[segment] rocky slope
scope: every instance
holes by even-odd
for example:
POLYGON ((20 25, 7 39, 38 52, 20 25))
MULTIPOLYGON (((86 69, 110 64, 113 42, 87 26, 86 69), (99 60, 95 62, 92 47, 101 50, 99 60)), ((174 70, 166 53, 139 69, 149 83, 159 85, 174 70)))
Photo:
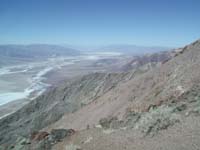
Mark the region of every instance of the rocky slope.
MULTIPOLYGON (((1 135, 7 134, 6 136, 0 137, 0 143, 10 142, 15 141, 16 137, 9 138, 13 134, 17 134, 21 135, 26 136, 35 130, 38 130, 56 121, 62 117, 65 113, 69 113, 74 112, 84 106, 99 98, 100 97, 117 86, 121 82, 126 82, 135 76, 142 73, 146 72, 149 68, 143 69, 139 69, 139 64, 137 68, 133 67, 128 70, 131 72, 113 73, 95 73, 87 75, 74 79, 70 81, 65 81, 57 87, 51 89, 41 96, 34 100, 24 107, 15 113, 1 120, 0 121, 0 131, 1 135)), ((142 67, 150 62, 146 60, 146 63, 141 64, 141 68, 142 67)), ((165 60, 165 59, 159 59, 158 63, 165 60)), ((136 60, 134 57, 134 61, 141 60, 141 58, 136 60)), ((161 58, 162 58, 163 54, 161 54, 161 58)), ((152 57, 151 55, 148 57, 152 57)))
MULTIPOLYGON (((160 144, 166 145, 174 142, 168 142, 170 135, 178 135, 173 138, 180 143, 188 138, 179 138, 182 136, 189 134, 191 130, 193 134, 187 137, 192 137, 190 141, 194 145, 191 149, 197 145, 196 139, 200 137, 194 133, 199 131, 199 122, 200 100, 199 92, 200 74, 200 41, 197 41, 187 46, 180 51, 170 60, 166 61, 159 67, 151 69, 147 71, 140 70, 126 73, 109 73, 111 74, 98 73, 87 75, 71 82, 67 82, 55 89, 51 89, 45 94, 41 96, 15 113, 7 117, 0 120, 0 144, 10 144, 14 150, 16 145, 22 143, 30 148, 27 144, 32 145, 32 142, 23 142, 23 138, 27 139, 32 132, 42 129, 49 134, 52 129, 58 128, 81 130, 80 132, 76 132, 71 138, 67 137, 53 147, 53 149, 85 149, 90 150, 95 149, 147 149, 149 144, 154 144, 156 149, 169 149, 170 147, 164 146, 159 146, 160 143, 153 140, 159 140, 159 133, 163 134, 162 141, 166 141, 160 144), (191 119, 195 122, 192 124, 193 130, 188 126, 191 119), (178 131, 187 130, 183 134, 178 131)), ((181 146, 176 147, 170 146, 175 149, 180 149, 181 146)))
POLYGON ((95 67, 104 66, 106 69, 106 65, 110 67, 106 70, 108 71, 121 72, 127 72, 131 70, 133 71, 136 70, 143 70, 143 71, 152 69, 152 68, 156 67, 169 60, 177 53, 177 50, 174 50, 170 51, 164 51, 160 52, 141 55, 126 55, 115 58, 110 59, 105 59, 99 60, 96 62, 94 64, 95 67))
POLYGON ((200 138, 198 134, 200 125, 199 119, 200 101, 199 91, 200 77, 200 41, 197 41, 185 47, 181 51, 176 54, 174 58, 166 62, 160 67, 149 71, 139 76, 136 76, 126 82, 120 83, 114 88, 97 99, 93 102, 72 114, 67 114, 57 122, 46 129, 47 131, 53 128, 74 128, 78 130, 82 129, 91 128, 75 136, 75 139, 66 141, 57 145, 58 147, 61 146, 72 148, 94 149, 94 146, 98 147, 97 149, 161 149, 195 149, 200 146, 198 142, 197 142, 200 138), (99 127, 99 125, 104 128, 99 130, 93 126, 99 127), (136 145, 130 143, 129 139, 132 139, 136 145), (183 144, 175 146, 177 140, 177 144, 183 143, 183 144), (158 143, 151 139, 157 139, 158 143), (164 135, 160 138, 159 133, 164 135), (128 135, 130 132, 135 134, 128 135), (98 135, 101 139, 97 140, 98 135), (114 131, 117 131, 113 134, 110 134, 114 131), (89 142, 86 141, 89 137, 89 142), (86 143, 85 144, 83 139, 85 139, 86 143), (152 147, 148 145, 153 144, 152 147), (170 144, 173 146, 166 146, 170 144), (174 141, 170 140, 171 137, 174 141), (130 146, 127 146, 128 142, 130 146))
POLYGON ((46 126, 60 118, 65 112, 72 112, 85 105, 99 96, 108 91, 128 74, 110 74, 96 73, 86 76, 82 77, 72 82, 68 82, 64 83, 57 88, 50 89, 43 95, 32 101, 27 105, 15 113, 1 120, 0 121, 0 129, 1 135, 6 135, 2 137, 1 143, 4 143, 6 139, 6 136, 8 137, 7 141, 12 141, 9 136, 14 133, 22 135, 26 135, 32 131, 40 129, 46 126), (17 132, 16 130, 17 127, 17 132))

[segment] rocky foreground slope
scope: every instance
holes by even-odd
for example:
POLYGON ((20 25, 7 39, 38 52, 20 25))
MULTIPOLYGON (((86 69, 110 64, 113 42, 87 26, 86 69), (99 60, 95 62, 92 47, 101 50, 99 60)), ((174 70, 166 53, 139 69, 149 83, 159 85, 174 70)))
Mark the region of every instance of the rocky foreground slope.
POLYGON ((105 73, 97 73, 85 76, 70 83, 64 83, 59 88, 53 89, 38 98, 15 113, 1 120, 0 121, 0 143, 4 149, 45 149, 66 150, 79 149, 94 150, 92 149, 106 150, 119 149, 117 150, 128 149, 196 149, 200 146, 198 141, 200 140, 200 78, 200 41, 197 41, 185 47, 171 59, 165 62, 160 66, 148 71, 140 70, 132 72, 104 74, 105 73), (56 133, 54 129, 58 129, 56 133))
POLYGON ((88 149, 86 150, 99 149, 110 150, 115 149, 119 150, 126 149, 142 149, 166 149, 170 150, 185 149, 199 149, 200 133, 200 59, 200 41, 197 41, 185 47, 181 51, 176 54, 174 58, 166 62, 158 68, 156 68, 138 76, 136 76, 126 82, 120 83, 114 88, 100 97, 95 101, 72 114, 67 114, 61 119, 44 130, 48 131, 54 128, 68 128, 83 129, 81 132, 74 135, 69 139, 67 138, 53 147, 56 149, 64 149, 68 150, 73 149, 88 149))

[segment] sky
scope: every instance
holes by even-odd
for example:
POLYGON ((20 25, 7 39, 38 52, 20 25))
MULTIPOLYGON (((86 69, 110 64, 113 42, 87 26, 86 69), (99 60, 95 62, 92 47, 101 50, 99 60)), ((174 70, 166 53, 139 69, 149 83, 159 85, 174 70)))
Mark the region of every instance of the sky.
POLYGON ((36 43, 59 44, 84 45, 100 45, 123 44, 129 44, 147 46, 157 46, 178 47, 183 46, 200 38, 200 0, 0 0, 0 44, 31 44, 36 43))

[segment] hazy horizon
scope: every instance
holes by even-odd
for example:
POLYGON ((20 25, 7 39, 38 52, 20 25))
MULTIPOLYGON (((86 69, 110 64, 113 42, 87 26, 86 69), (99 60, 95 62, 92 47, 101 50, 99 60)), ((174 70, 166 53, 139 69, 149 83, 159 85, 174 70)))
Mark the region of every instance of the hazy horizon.
POLYGON ((147 1, 143 0, 121 0, 117 1, 113 0, 108 1, 104 0, 99 1, 95 0, 75 0, 77 1, 69 0, 42 0, 20 0, 16 1, 8 0, 0 0, 0 18, 1 22, 0 27, 0 44, 30 44, 34 43, 55 44, 59 45, 63 44, 89 46, 119 45, 123 44, 128 45, 157 46, 166 47, 181 47, 200 38, 200 22, 198 18, 200 15, 199 6, 200 8, 200 1, 196 0, 186 1, 188 0, 170 0, 166 1, 160 0, 147 1))

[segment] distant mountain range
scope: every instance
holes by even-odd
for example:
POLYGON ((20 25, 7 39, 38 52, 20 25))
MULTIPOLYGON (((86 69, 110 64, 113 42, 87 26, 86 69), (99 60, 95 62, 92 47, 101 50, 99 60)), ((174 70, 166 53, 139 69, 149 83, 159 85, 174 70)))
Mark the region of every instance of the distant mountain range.
POLYGON ((100 48, 95 49, 98 51, 111 51, 123 53, 134 54, 138 54, 136 55, 140 54, 153 53, 157 52, 170 50, 172 48, 167 47, 151 46, 145 46, 129 45, 107 45, 109 46, 105 46, 100 48))
POLYGON ((135 55, 142 54, 153 53, 163 51, 167 51, 173 49, 172 47, 150 46, 130 45, 132 44, 115 44, 111 45, 97 46, 82 46, 68 45, 64 45, 65 47, 69 47, 80 50, 81 51, 90 51, 107 52, 119 52, 125 54, 131 54, 135 55))
POLYGON ((79 51, 73 49, 60 46, 56 45, 38 44, 35 44, 31 45, 0 45, 0 56, 14 57, 17 58, 27 58, 44 57, 60 56, 65 55, 75 55, 79 54, 79 51))
POLYGON ((47 58, 61 56, 73 56, 78 55, 82 52, 92 51, 99 52, 118 52, 123 54, 140 55, 148 53, 152 53, 157 52, 169 50, 169 48, 163 47, 150 47, 131 45, 113 45, 98 47, 83 47, 71 46, 67 45, 63 46, 47 44, 42 44, 22 45, 18 45, 10 44, 8 45, 0 45, 0 66, 10 65, 22 63, 29 61, 34 61, 47 58))
POLYGON ((4 65, 8 65, 10 64, 23 62, 29 60, 42 59, 51 57, 62 56, 70 56, 79 55, 80 53, 79 51, 71 48, 68 48, 56 45, 38 44, 34 44, 32 45, 0 45, 0 66, 4 65))

